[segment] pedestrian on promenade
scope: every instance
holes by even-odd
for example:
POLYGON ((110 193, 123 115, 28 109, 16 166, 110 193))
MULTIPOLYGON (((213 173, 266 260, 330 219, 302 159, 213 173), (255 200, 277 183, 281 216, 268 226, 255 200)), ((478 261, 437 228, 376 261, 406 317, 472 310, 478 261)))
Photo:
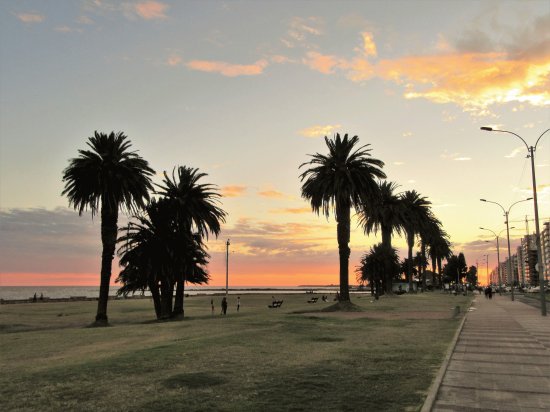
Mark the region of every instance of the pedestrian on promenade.
POLYGON ((213 316, 214 314, 214 301, 212 297, 211 302, 211 312, 213 316))
POLYGON ((237 299, 237 312, 239 312, 240 306, 240 295, 237 299))
POLYGON ((221 304, 221 314, 226 315, 227 309, 227 301, 226 297, 223 297, 221 304))

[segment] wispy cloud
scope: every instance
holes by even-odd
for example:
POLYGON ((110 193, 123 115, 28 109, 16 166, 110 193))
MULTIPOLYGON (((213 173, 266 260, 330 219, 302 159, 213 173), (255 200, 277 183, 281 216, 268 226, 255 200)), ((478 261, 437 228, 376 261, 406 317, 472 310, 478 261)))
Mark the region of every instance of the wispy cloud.
POLYGON ((322 34, 322 26, 323 22, 320 18, 314 17, 303 18, 301 17, 293 17, 288 24, 288 29, 286 35, 281 40, 286 47, 291 48, 299 46, 306 47, 310 47, 307 43, 307 38, 310 36, 318 36, 322 34))
POLYGON ((402 135, 404 137, 410 137, 414 134, 412 132, 408 131, 407 132, 403 132, 402 135))
POLYGON ((452 160, 457 161, 469 161, 473 159, 470 157, 457 157, 452 160))
POLYGON ((225 186, 221 187, 221 193, 223 197, 238 197, 243 195, 247 189, 247 187, 243 185, 227 185, 229 186, 225 186))
POLYGON ((319 137, 329 136, 338 129, 342 127, 339 123, 334 125, 317 125, 306 128, 299 131, 299 134, 303 136, 308 137, 314 138, 319 137))
POLYGON ((470 157, 461 155, 461 153, 456 153, 458 152, 453 153, 449 153, 446 151, 440 155, 441 158, 445 160, 462 161, 468 161, 473 159, 470 157))
POLYGON ((313 70, 319 71, 324 74, 330 74, 334 73, 334 69, 342 66, 342 65, 346 63, 342 60, 330 55, 324 55, 318 52, 312 51, 306 53, 306 57, 303 59, 303 63, 307 66, 313 70))
POLYGON ((163 19, 167 18, 165 13, 168 9, 168 5, 160 2, 154 1, 146 1, 135 4, 135 10, 136 14, 142 18, 147 20, 158 19, 163 19))
POLYGON ((512 158, 516 157, 519 154, 524 153, 525 149, 525 147, 516 147, 518 148, 514 148, 509 154, 504 156, 506 158, 512 158))
POLYGON ((289 198, 289 196, 279 191, 272 189, 268 189, 266 190, 258 191, 258 195, 264 197, 268 198, 281 199, 285 199, 289 198))
POLYGON ((16 14, 17 18, 21 21, 25 23, 40 23, 45 20, 45 16, 41 14, 32 12, 30 13, 22 13, 16 14))
POLYGON ((182 59, 180 56, 176 55, 170 55, 166 62, 169 66, 177 66, 181 64, 182 63, 182 59))
POLYGON ((312 212, 310 207, 301 207, 297 208, 289 208, 273 209, 269 211, 269 213, 276 214, 303 214, 310 213, 312 212))
POLYGON ((265 59, 261 59, 250 65, 233 64, 225 62, 219 61, 195 60, 189 62, 185 65, 191 69, 200 71, 218 73, 228 77, 245 76, 260 75, 268 65, 268 63, 265 59))

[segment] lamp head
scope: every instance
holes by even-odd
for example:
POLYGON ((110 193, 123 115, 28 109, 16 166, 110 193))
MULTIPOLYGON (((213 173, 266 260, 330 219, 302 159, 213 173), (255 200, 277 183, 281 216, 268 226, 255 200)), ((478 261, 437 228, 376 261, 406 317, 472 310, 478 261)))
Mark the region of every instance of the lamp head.
POLYGON ((480 127, 481 130, 486 131, 493 131, 493 128, 491 127, 483 126, 485 127, 480 127))
POLYGON ((526 200, 532 200, 533 198, 534 197, 530 197, 524 200, 528 201, 526 200))
POLYGON ((486 202, 486 199, 480 199, 480 201, 486 202))

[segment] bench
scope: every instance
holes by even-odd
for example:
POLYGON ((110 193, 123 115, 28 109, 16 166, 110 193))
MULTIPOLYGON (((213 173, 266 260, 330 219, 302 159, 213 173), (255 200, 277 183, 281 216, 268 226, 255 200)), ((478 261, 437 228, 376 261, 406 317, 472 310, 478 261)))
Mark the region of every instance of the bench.
POLYGON ((283 302, 282 300, 280 301, 273 301, 271 305, 268 305, 269 308, 277 308, 281 307, 281 306, 283 302))

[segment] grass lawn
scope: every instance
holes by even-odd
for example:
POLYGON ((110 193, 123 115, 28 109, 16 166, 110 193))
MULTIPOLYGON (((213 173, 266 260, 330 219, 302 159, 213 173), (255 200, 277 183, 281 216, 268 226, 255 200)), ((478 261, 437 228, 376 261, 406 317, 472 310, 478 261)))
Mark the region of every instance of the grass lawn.
POLYGON ((302 313, 328 307, 332 302, 306 303, 311 295, 276 295, 285 301, 280 309, 268 309, 271 295, 241 295, 241 312, 235 313, 236 296, 230 295, 228 316, 219 315, 221 296, 214 297, 217 312, 211 314, 209 296, 186 297, 186 317, 183 321, 153 322, 152 302, 148 299, 110 301, 109 316, 112 328, 87 328, 95 316, 96 302, 38 303, 4 305, 0 306, 0 391, 3 410, 33 410, 250 411, 288 410, 337 411, 412 411, 419 410, 461 318, 453 318, 453 308, 460 304, 462 316, 472 297, 454 296, 433 292, 382 298, 374 303, 368 295, 352 297, 353 302, 365 310, 359 313, 302 313))

